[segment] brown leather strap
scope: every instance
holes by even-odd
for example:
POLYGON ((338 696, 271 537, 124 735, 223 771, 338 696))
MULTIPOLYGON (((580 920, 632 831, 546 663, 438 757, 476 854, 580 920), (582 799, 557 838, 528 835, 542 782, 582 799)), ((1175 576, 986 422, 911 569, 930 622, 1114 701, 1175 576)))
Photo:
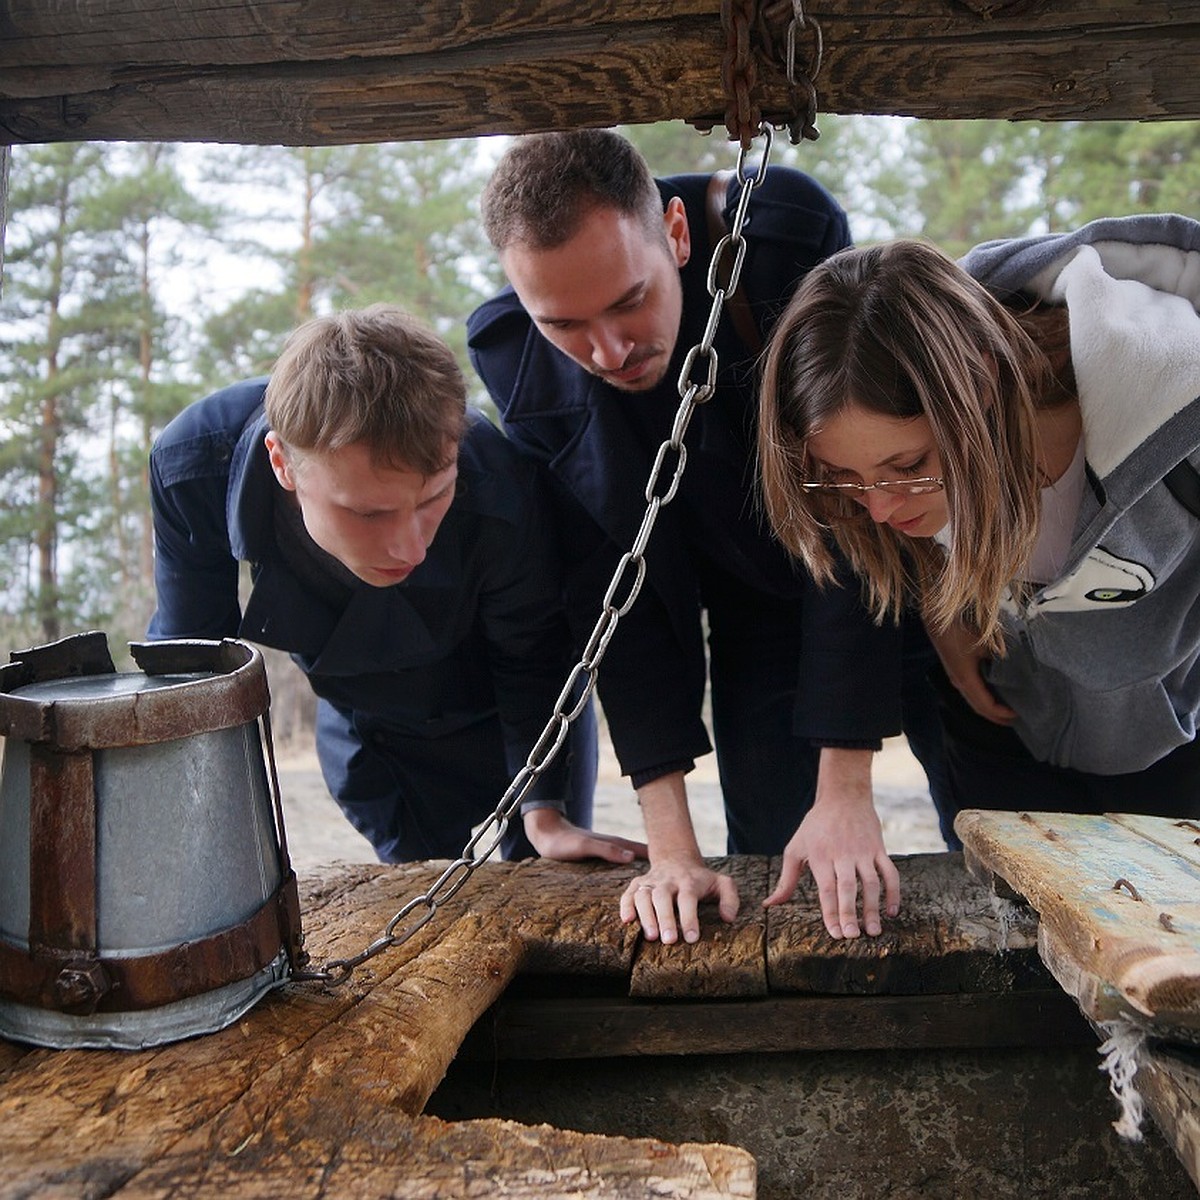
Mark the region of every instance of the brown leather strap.
POLYGON ((93 953, 76 953, 36 946, 24 952, 0 939, 0 996, 29 1006, 83 1015, 95 1013, 143 1010, 191 997, 253 976, 285 950, 293 967, 299 966, 301 937, 296 879, 291 873, 278 890, 246 922, 155 954, 127 958, 107 957, 93 953))
MULTIPOLYGON (((724 215, 728 185, 733 176, 732 171, 721 171, 713 174, 709 181, 706 192, 706 220, 712 249, 729 233, 724 215)), ((726 306, 738 335, 746 347, 756 355, 763 349, 763 341, 749 304, 743 283, 739 278, 739 286, 726 296, 726 306)), ((718 265, 718 285, 726 288, 732 267, 732 255, 725 253, 718 265)))

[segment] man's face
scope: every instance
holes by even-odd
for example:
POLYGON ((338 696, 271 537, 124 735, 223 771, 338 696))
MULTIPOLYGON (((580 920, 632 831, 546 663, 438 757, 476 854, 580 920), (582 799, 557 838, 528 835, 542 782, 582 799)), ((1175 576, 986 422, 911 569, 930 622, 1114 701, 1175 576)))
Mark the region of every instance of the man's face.
POLYGON ((679 271, 690 255, 689 231, 682 203, 673 198, 663 216, 665 238, 651 237, 637 219, 607 207, 594 207, 571 239, 559 246, 543 250, 516 243, 501 253, 501 263, 518 297, 546 339, 584 369, 625 392, 642 392, 654 388, 666 374, 679 332, 682 309, 682 292, 679 271))
POLYGON ((339 561, 361 580, 379 588, 402 582, 421 562, 453 500, 457 475, 456 447, 448 447, 448 466, 430 477, 413 470, 391 468, 374 463, 367 445, 355 443, 330 452, 299 454, 288 452, 273 431, 265 436, 272 467, 280 486, 295 494, 307 531, 316 544, 339 561))

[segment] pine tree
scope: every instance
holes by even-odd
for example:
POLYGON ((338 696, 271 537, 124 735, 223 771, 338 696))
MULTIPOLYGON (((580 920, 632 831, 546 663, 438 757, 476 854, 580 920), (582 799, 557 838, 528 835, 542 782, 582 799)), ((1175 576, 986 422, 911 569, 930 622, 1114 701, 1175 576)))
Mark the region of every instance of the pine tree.
POLYGON ((8 550, 7 561, 19 565, 7 582, 3 608, 11 640, 55 640, 80 623, 83 596, 64 585, 78 521, 96 507, 86 458, 96 395, 105 364, 96 348, 114 334, 98 321, 94 297, 100 273, 96 253, 97 215, 91 204, 105 179, 103 151, 84 142, 17 148, 13 156, 3 318, 9 331, 0 344, 0 377, 6 385, 2 416, 4 437, 0 454, 0 485, 5 501, 0 519, 0 538, 8 550))

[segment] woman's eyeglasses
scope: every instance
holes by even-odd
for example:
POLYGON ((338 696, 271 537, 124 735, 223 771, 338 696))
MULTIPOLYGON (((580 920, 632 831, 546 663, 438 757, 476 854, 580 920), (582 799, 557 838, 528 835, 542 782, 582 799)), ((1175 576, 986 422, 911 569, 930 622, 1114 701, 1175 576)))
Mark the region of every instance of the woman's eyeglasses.
POLYGON ((940 477, 923 477, 909 480, 885 480, 870 484, 849 482, 802 481, 798 485, 803 492, 811 494, 840 495, 850 495, 877 490, 889 495, 916 496, 938 492, 944 488, 944 480, 940 477))

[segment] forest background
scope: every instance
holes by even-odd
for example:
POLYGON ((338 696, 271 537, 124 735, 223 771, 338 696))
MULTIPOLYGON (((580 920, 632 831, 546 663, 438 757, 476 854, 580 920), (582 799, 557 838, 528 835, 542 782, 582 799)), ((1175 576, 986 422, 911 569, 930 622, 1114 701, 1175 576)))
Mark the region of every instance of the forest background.
MULTIPOLYGON (((312 315, 382 301, 399 303, 436 328, 458 353, 478 406, 491 408, 465 357, 464 318, 503 281, 477 220, 479 194, 505 138, 308 148, 122 143, 67 143, 13 147, 0 310, 0 544, 6 566, 0 580, 0 654, 88 629, 104 629, 120 666, 126 642, 142 638, 153 609, 153 541, 146 467, 152 439, 184 405, 229 382, 268 372, 289 330, 312 315)), ((1050 124, 825 116, 819 141, 792 148, 777 137, 771 159, 800 167, 821 180, 846 207, 857 243, 919 234, 957 255, 985 239, 1062 230, 1099 216, 1155 211, 1194 213, 1200 190, 1200 122, 1074 122, 1050 124)), ((736 146, 676 123, 622 129, 642 149, 656 174, 722 169, 736 163, 736 146)), ((311 728, 312 696, 282 655, 270 655, 275 733, 284 743, 311 728)))

